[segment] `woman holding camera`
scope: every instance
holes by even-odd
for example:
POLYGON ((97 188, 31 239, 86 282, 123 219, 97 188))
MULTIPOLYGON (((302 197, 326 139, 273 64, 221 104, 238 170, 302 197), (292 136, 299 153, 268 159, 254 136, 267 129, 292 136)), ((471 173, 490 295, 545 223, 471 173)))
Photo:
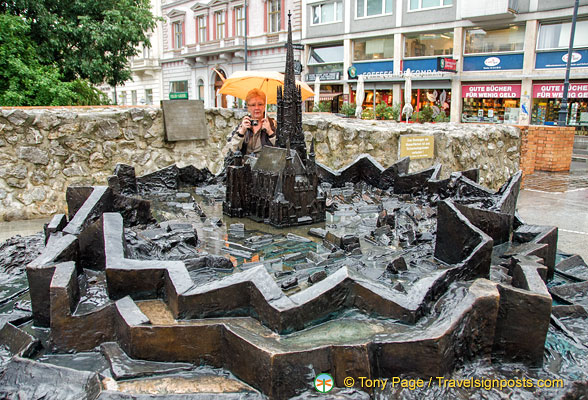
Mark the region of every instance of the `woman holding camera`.
POLYGON ((245 116, 237 128, 232 132, 232 136, 230 140, 230 147, 233 153, 239 150, 243 155, 256 154, 261 150, 262 146, 275 146, 276 140, 276 124, 275 120, 265 116, 266 101, 266 97, 265 93, 258 89, 252 89, 247 95, 245 99, 249 115, 245 116))

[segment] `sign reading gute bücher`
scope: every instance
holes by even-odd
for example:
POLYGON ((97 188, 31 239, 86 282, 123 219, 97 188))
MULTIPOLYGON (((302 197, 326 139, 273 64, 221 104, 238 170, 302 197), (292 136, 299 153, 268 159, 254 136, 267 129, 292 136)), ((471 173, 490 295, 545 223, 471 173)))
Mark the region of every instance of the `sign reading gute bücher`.
POLYGON ((400 158, 407 157, 408 155, 411 159, 434 158, 434 136, 431 135, 427 136, 409 136, 405 135, 400 137, 400 158))

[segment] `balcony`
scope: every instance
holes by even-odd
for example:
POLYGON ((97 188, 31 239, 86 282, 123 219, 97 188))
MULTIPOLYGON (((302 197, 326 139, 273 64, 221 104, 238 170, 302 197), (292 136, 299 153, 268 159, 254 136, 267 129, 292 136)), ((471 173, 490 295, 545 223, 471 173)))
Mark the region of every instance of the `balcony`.
POLYGON ((490 1, 486 0, 470 0, 461 3, 461 15, 463 19, 468 19, 474 21, 483 21, 510 18, 514 18, 519 11, 518 0, 494 0, 490 1))
POLYGON ((152 58, 135 58, 131 60, 131 70, 134 72, 145 72, 159 69, 160 68, 158 59, 152 58))

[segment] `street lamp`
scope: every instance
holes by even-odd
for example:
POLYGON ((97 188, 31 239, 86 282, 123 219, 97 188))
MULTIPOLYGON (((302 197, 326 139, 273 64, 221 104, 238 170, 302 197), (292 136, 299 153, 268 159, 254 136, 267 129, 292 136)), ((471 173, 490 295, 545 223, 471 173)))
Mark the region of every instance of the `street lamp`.
POLYGON ((570 39, 569 43, 566 67, 566 71, 564 85, 563 96, 558 115, 558 125, 563 126, 567 125, 568 99, 569 78, 572 58, 573 47, 575 32, 577 15, 579 3, 579 0, 575 0, 572 22, 570 39))

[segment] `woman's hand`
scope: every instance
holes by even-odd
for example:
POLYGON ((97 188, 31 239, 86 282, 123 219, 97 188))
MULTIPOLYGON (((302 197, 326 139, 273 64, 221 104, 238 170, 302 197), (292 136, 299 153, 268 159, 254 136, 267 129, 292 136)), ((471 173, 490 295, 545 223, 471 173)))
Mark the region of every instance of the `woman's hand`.
POLYGON ((272 135, 274 133, 271 127, 271 125, 268 118, 263 118, 261 122, 262 122, 261 125, 266 131, 268 135, 272 135))
POLYGON ((249 116, 245 116, 242 121, 240 125, 239 124, 238 133, 241 135, 245 135, 245 134, 247 130, 248 129, 252 127, 251 122, 251 120, 249 116))

